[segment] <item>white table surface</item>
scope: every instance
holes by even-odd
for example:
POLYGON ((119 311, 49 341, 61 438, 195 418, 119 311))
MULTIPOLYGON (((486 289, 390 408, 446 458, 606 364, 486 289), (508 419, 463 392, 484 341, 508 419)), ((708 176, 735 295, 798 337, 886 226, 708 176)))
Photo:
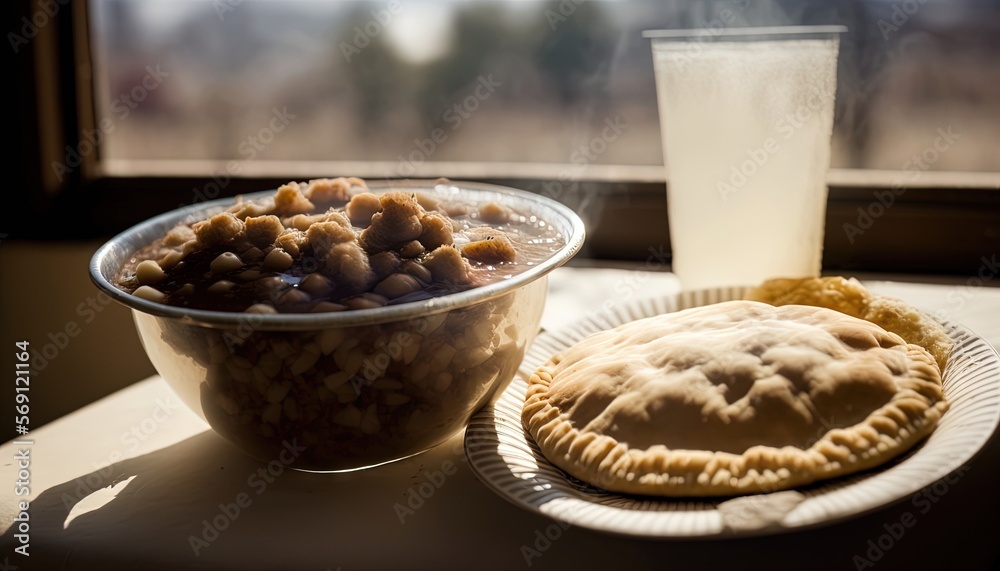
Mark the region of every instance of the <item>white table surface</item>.
MULTIPOLYGON (((855 569, 881 535, 913 505, 910 500, 846 522, 772 537, 702 541, 651 541, 612 536, 578 528, 560 529, 556 541, 538 539, 554 521, 519 509, 480 484, 465 461, 460 435, 424 454, 385 466, 348 474, 312 474, 286 470, 268 483, 254 475, 264 465, 236 450, 181 404, 161 378, 154 376, 31 432, 30 558, 14 553, 16 501, 13 490, 17 469, 13 456, 20 447, 9 441, 0 448, 2 493, 0 569, 150 569, 209 568, 242 569, 567 569, 810 568, 855 569), (205 523, 220 515, 220 504, 234 503, 242 492, 251 500, 196 556, 189 537, 202 537, 205 523), (410 488, 428 480, 425 472, 453 472, 436 478, 441 486, 401 523, 395 505, 407 503, 410 488), (538 554, 526 560, 524 546, 538 554)), ((997 435, 928 511, 873 563, 877 569, 948 567, 959 570, 1000 566, 1000 446, 997 435)), ((553 273, 542 327, 554 330, 608 304, 675 292, 679 284, 670 273, 586 268, 563 268, 553 273)), ((1000 288, 892 282, 867 280, 869 287, 962 323, 1000 347, 1000 288)), ((79 383, 102 372, 81 371, 79 383)))

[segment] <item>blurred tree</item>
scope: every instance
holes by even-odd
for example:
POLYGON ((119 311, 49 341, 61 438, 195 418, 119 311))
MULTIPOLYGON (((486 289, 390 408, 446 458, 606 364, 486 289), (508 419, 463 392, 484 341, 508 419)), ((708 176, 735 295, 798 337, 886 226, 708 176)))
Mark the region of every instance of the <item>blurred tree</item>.
POLYGON ((418 110, 427 130, 445 127, 444 113, 463 98, 469 95, 466 91, 477 82, 480 75, 487 75, 496 71, 489 66, 490 59, 500 53, 512 58, 519 50, 516 31, 506 29, 507 20, 504 6, 496 4, 471 3, 456 7, 456 13, 452 22, 454 43, 453 48, 445 57, 426 65, 421 71, 421 84, 416 97, 418 110))
POLYGON ((370 7, 359 5, 343 15, 332 35, 333 41, 333 52, 330 64, 331 76, 353 88, 355 102, 353 106, 360 114, 360 122, 365 127, 353 135, 366 139, 383 125, 385 116, 390 109, 412 91, 410 65, 399 58, 385 43, 380 24, 377 28, 370 23, 375 22, 370 7), (378 28, 378 33, 369 33, 378 28))
POLYGON ((536 44, 533 56, 551 91, 556 95, 561 106, 572 106, 597 98, 606 98, 614 44, 618 31, 600 3, 586 2, 578 5, 570 2, 544 4, 536 28, 531 32, 536 44), (566 10, 564 6, 574 7, 572 11, 566 10))

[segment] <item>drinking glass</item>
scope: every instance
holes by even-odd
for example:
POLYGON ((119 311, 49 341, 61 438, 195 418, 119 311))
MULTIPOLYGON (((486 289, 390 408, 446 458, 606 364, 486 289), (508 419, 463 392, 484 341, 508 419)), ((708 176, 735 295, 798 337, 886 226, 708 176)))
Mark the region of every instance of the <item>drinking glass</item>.
POLYGON ((827 191, 825 179, 829 163, 840 33, 847 32, 843 26, 798 26, 792 27, 677 30, 651 30, 642 35, 651 39, 663 151, 668 184, 667 194, 673 270, 685 289, 759 283, 766 278, 819 276, 821 265, 827 191))

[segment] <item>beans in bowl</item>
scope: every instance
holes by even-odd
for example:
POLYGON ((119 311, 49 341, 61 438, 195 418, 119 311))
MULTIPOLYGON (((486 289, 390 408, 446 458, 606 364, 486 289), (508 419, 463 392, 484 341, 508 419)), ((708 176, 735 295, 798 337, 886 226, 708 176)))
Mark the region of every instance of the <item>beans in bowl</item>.
POLYGON ((240 202, 206 220, 176 226, 165 236, 137 252, 120 270, 116 285, 131 294, 155 302, 195 309, 258 313, 326 312, 369 308, 421 300, 495 282, 533 265, 563 246, 564 239, 543 221, 517 214, 496 203, 469 204, 401 190, 376 194, 369 191, 364 181, 353 177, 284 184, 271 198, 240 202))
POLYGON ((544 278, 485 301, 446 309, 425 308, 415 317, 353 325, 284 329, 267 326, 284 315, 351 311, 424 300, 489 284, 515 276, 564 248, 567 238, 545 221, 489 200, 475 201, 469 191, 450 193, 446 184, 424 193, 401 190, 370 191, 360 178, 338 178, 282 185, 273 196, 237 203, 202 220, 179 224, 126 259, 114 280, 117 287, 137 297, 182 308, 239 312, 240 326, 198 327, 184 320, 159 318, 137 311, 136 324, 158 372, 174 382, 174 389, 223 436, 262 460, 273 459, 287 442, 305 447, 292 466, 310 470, 348 470, 393 460, 430 448, 457 431, 512 378, 538 326, 546 285, 544 278))

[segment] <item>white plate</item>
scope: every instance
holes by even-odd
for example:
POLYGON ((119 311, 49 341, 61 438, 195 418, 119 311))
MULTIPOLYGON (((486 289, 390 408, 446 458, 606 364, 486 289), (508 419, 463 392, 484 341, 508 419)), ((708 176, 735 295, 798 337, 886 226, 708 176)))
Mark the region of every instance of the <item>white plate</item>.
POLYGON ((985 443, 1000 422, 1000 357, 988 342, 958 324, 941 321, 955 345, 944 375, 944 392, 951 406, 929 438, 910 452, 878 469, 800 488, 801 497, 785 493, 744 497, 723 505, 724 499, 676 500, 624 495, 598 489, 571 477, 546 460, 520 421, 527 379, 551 355, 567 348, 591 333, 650 316, 743 297, 746 288, 727 288, 683 293, 668 298, 635 302, 581 320, 561 330, 540 334, 525 357, 518 375, 493 406, 486 407, 472 418, 465 439, 465 452, 477 476, 490 488, 517 505, 575 525, 618 534, 652 537, 701 537, 768 534, 820 525, 865 513, 915 493, 964 465, 985 443), (790 508, 779 520, 762 525, 746 517, 790 508))

